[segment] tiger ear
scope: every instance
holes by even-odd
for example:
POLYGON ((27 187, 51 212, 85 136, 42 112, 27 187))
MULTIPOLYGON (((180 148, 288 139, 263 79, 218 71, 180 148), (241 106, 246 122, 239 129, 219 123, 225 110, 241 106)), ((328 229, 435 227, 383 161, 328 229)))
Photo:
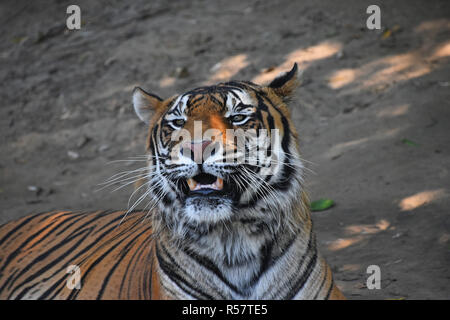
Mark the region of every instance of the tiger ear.
POLYGON ((158 109, 161 105, 163 101, 161 98, 155 95, 148 93, 139 87, 135 87, 133 91, 133 103, 134 109, 138 117, 145 123, 149 123, 150 119, 152 113, 158 109))
POLYGON ((283 73, 278 76, 269 84, 269 88, 270 88, 278 95, 284 99, 288 99, 292 95, 299 84, 298 75, 298 67, 296 62, 292 69, 288 72, 283 73))

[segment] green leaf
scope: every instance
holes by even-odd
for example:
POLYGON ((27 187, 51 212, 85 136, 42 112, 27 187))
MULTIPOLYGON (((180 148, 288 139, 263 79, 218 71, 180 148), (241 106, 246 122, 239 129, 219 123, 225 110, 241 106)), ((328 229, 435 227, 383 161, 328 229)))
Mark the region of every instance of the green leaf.
POLYGON ((418 147, 419 145, 416 143, 410 140, 406 139, 402 139, 402 143, 406 144, 410 146, 418 147))
POLYGON ((315 201, 311 202, 311 211, 321 211, 326 210, 334 206, 335 204, 333 200, 329 199, 322 199, 315 201))

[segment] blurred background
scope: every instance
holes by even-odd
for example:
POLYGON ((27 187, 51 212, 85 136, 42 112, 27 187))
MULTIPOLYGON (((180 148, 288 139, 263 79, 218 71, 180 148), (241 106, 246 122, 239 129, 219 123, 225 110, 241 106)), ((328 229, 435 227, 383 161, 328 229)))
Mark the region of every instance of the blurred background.
POLYGON ((30 213, 59 209, 85 210, 108 209, 126 209, 133 185, 112 193, 112 188, 96 191, 101 183, 117 172, 142 167, 142 162, 127 159, 145 154, 146 127, 135 116, 131 103, 131 90, 137 85, 164 98, 203 85, 235 79, 265 84, 280 72, 289 70, 295 61, 303 71, 303 83, 292 106, 293 117, 300 134, 302 155, 308 162, 307 186, 312 200, 326 198, 335 201, 335 207, 312 214, 321 252, 332 266, 337 284, 349 299, 450 299, 450 1, 376 1, 381 10, 381 30, 368 30, 366 8, 373 3, 365 0, 271 1, 206 1, 18 1, 2 0, 0 6, 0 224, 30 213), (66 9, 71 3, 81 7, 81 29, 69 31, 66 26, 66 9), (381 269, 381 290, 367 290, 368 265, 378 265, 381 269))

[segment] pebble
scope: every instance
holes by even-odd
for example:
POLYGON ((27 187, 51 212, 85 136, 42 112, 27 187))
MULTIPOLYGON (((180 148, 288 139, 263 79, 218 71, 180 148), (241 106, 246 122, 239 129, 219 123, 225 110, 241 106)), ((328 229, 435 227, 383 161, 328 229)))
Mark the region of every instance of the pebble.
POLYGON ((340 51, 336 54, 336 58, 339 59, 339 60, 344 58, 345 56, 344 51, 340 50, 342 51, 340 51))
POLYGON ((187 67, 179 67, 175 69, 175 74, 177 78, 185 78, 189 76, 190 75, 189 71, 187 67))
POLYGON ((38 192, 36 191, 40 190, 40 188, 36 186, 31 185, 27 187, 28 190, 34 192, 38 192))
POLYGON ((42 190, 42 188, 38 186, 33 185, 29 185, 28 187, 27 185, 27 190, 31 192, 34 192, 36 196, 39 196, 41 194, 42 190))
POLYGON ((100 146, 98 149, 99 152, 103 152, 109 149, 110 147, 109 145, 105 144, 101 145, 100 146))
POLYGON ((81 136, 78 140, 76 144, 77 148, 81 148, 91 140, 89 137, 82 135, 84 136, 81 136))
POLYGON ((104 66, 107 67, 113 63, 117 60, 115 57, 111 57, 107 59, 106 59, 104 63, 104 66))
POLYGON ((80 157, 79 153, 71 150, 70 149, 67 153, 68 157, 72 159, 78 159, 80 157))

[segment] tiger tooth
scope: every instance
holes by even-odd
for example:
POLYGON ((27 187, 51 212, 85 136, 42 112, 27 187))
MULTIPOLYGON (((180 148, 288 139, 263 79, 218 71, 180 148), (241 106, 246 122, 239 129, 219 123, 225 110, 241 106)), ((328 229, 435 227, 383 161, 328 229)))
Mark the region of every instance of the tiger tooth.
POLYGON ((189 187, 191 191, 194 191, 196 189, 197 183, 194 179, 190 178, 186 180, 188 181, 187 182, 189 187))
POLYGON ((218 177, 216 181, 214 182, 214 186, 215 186, 217 190, 222 190, 223 188, 223 179, 219 177, 218 177))

